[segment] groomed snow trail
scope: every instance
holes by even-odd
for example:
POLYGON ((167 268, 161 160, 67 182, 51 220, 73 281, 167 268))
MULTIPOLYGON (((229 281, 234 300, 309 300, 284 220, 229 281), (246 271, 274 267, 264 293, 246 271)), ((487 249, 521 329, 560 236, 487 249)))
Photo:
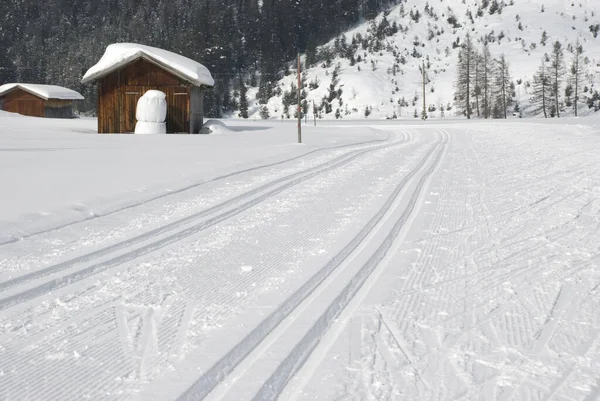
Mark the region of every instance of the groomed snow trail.
MULTIPOLYGON (((287 325, 292 327, 288 329, 293 334, 298 333, 306 327, 306 322, 300 323, 300 313, 299 308, 303 303, 312 304, 316 303, 315 298, 324 293, 335 294, 337 289, 332 284, 337 284, 341 281, 349 281, 347 285, 337 297, 329 302, 329 307, 312 325, 306 334, 289 353, 282 363, 281 359, 287 354, 277 355, 275 350, 290 345, 289 336, 280 336, 281 344, 274 345, 275 339, 268 339, 269 345, 262 350, 261 354, 251 357, 255 359, 264 358, 265 353, 270 360, 266 363, 273 365, 273 360, 278 361, 272 374, 254 398, 258 400, 276 399, 285 384, 310 353, 315 343, 361 286, 390 246, 399 230, 414 207, 418 193, 422 188, 424 180, 433 168, 426 170, 407 207, 407 212, 403 215, 392 231, 384 237, 384 243, 372 254, 370 259, 356 271, 345 266, 344 272, 337 272, 336 283, 325 283, 328 276, 338 269, 359 247, 383 219, 394 204, 400 194, 415 175, 423 170, 432 154, 438 150, 433 166, 439 161, 441 154, 439 140, 427 153, 418 165, 398 183, 383 206, 363 228, 341 251, 333 256, 328 263, 287 299, 224 357, 197 381, 179 400, 202 399, 216 387, 218 383, 244 360, 246 356, 256 349, 260 342, 266 340, 270 333, 286 319, 292 320, 287 325), (335 291, 329 292, 333 286, 335 291), (350 270, 350 276, 345 271, 350 270)), ((319 309, 313 305, 302 307, 309 321, 319 309)), ((255 376, 243 380, 242 385, 247 388, 258 383, 255 376)), ((253 368, 259 376, 269 371, 263 366, 253 368)), ((242 394, 226 394, 226 398, 242 399, 242 394)), ((245 396, 253 394, 245 388, 245 396)), ((231 388, 224 390, 229 393, 231 388)))
POLYGON ((0 298, 0 310, 10 307, 85 278, 167 246, 206 229, 242 212, 261 202, 309 179, 348 163, 366 153, 389 145, 351 151, 324 163, 275 180, 219 204, 140 235, 70 260, 42 268, 0 283, 0 291, 10 294, 0 298), (11 290, 16 287, 23 287, 30 283, 54 275, 58 277, 23 290, 11 290), (87 264, 91 265, 76 270, 71 273, 59 274, 72 268, 87 264), (105 257, 109 258, 100 262, 94 262, 105 257))
MULTIPOLYGON (((311 164, 262 184, 216 205, 142 234, 58 263, 27 269, 20 276, 15 268, 1 286, 1 368, 3 376, 0 394, 19 399, 65 399, 130 397, 150 382, 164 374, 194 349, 211 339, 208 334, 225 321, 252 308, 254 299, 262 294, 272 294, 279 283, 302 275, 302 260, 311 255, 322 255, 324 250, 333 245, 344 228, 361 223, 353 217, 355 212, 371 213, 369 206, 387 191, 390 184, 407 171, 402 165, 416 162, 428 145, 428 140, 414 140, 409 132, 390 133, 389 140, 355 145, 328 151, 325 160, 311 159, 311 164), (372 182, 371 173, 379 178, 372 182)), ((37 240, 31 236, 22 242, 37 240)))
MULTIPOLYGON (((316 150, 251 165, 91 216, 35 231, 0 246, 0 400, 299 400, 594 400, 600 398, 600 342, 600 130, 583 124, 479 123, 439 124, 373 127, 355 143, 316 150)), ((347 127, 329 127, 337 133, 347 127)))
POLYGON ((386 268, 365 299, 344 312, 279 398, 290 400, 342 399, 355 400, 599 400, 598 376, 600 369, 600 164, 598 160, 600 133, 582 125, 510 124, 494 126, 482 124, 448 129, 453 140, 424 200, 420 220, 411 225, 409 233, 382 264, 386 268))

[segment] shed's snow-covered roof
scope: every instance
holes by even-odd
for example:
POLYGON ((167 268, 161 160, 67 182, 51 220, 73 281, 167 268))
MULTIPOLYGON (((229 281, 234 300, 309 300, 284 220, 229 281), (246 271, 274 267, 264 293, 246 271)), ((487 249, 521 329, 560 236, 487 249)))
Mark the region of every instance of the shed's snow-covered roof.
POLYGON ((118 69, 140 57, 144 57, 156 63, 176 75, 198 86, 214 86, 214 81, 210 72, 206 67, 199 63, 183 56, 161 49, 148 46, 131 43, 120 43, 109 45, 104 54, 98 63, 89 69, 82 79, 83 83, 94 81, 118 69))
POLYGON ((0 86, 0 97, 11 91, 18 88, 33 94, 46 100, 50 99, 69 100, 83 100, 84 98, 81 94, 73 90, 59 86, 51 85, 16 83, 11 83, 0 86))

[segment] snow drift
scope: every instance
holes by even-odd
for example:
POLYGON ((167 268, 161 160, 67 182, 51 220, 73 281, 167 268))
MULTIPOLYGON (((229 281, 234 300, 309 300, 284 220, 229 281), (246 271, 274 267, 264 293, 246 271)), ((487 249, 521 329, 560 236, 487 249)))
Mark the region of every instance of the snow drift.
POLYGON ((233 132, 233 131, 228 128, 222 121, 216 120, 208 120, 204 125, 201 131, 200 130, 200 134, 221 134, 233 132))

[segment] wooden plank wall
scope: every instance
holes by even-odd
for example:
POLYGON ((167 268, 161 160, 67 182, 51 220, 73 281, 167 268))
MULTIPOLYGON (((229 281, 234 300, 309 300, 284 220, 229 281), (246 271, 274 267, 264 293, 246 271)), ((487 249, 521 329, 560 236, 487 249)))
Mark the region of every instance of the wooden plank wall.
POLYGON ((44 106, 45 101, 42 99, 30 93, 17 88, 4 96, 4 103, 3 107, 5 111, 17 113, 24 115, 38 117, 45 117, 44 106))
POLYGON ((74 102, 70 100, 49 99, 49 100, 45 102, 45 118, 63 118, 65 119, 70 118, 74 118, 73 107, 74 102))
POLYGON ((119 115, 120 106, 118 90, 119 84, 119 76, 118 71, 104 77, 98 84, 98 133, 119 133, 120 131, 119 115))
POLYGON ((154 64, 144 59, 140 59, 108 75, 100 80, 98 91, 99 96, 98 107, 98 133, 130 133, 134 131, 136 122, 135 112, 139 98, 148 90, 153 89, 163 91, 167 96, 168 111, 167 116, 167 132, 171 133, 178 132, 189 132, 190 108, 190 84, 173 75, 154 64))
POLYGON ((165 92, 167 96, 168 111, 167 114, 167 132, 180 132, 189 133, 190 129, 189 125, 190 121, 190 88, 169 87, 162 91, 165 92))
POLYGON ((193 87, 190 94, 190 133, 195 134, 199 133, 202 128, 203 124, 203 98, 204 92, 203 88, 193 87))
POLYGON ((50 107, 46 104, 45 111, 45 118, 53 118, 70 119, 75 117, 73 110, 72 104, 68 103, 60 107, 50 107))
POLYGON ((63 108, 71 106, 72 108, 74 101, 70 100, 50 99, 46 101, 45 106, 45 107, 50 108, 63 108))

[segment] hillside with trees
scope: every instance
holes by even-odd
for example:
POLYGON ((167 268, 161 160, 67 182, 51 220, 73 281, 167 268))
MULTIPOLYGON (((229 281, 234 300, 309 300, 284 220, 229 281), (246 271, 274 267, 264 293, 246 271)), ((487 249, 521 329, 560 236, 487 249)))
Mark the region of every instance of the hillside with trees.
MULTIPOLYGON (((308 112, 312 119, 313 105, 318 118, 441 118, 449 116, 463 116, 473 118, 545 117, 557 117, 590 114, 600 109, 600 40, 596 26, 599 20, 600 5, 586 0, 568 3, 556 1, 515 2, 466 0, 462 1, 421 2, 416 0, 405 0, 383 12, 374 19, 362 23, 302 56, 303 67, 301 95, 303 112, 308 112), (540 63, 544 63, 542 82, 539 76, 540 63)), ((262 118, 294 119, 295 115, 297 84, 295 61, 290 59, 286 73, 269 96, 265 96, 260 87, 248 89, 249 117, 262 118)))
POLYGON ((413 0, 223 0, 193 0, 63 1, 4 0, 0 4, 0 83, 16 81, 59 84, 76 90, 87 96, 81 110, 94 113, 96 105, 95 87, 79 83, 83 73, 99 59, 108 44, 116 42, 135 42, 168 49, 201 62, 210 68, 216 80, 216 87, 207 93, 205 106, 208 117, 263 118, 294 118, 296 97, 300 89, 303 114, 317 112, 318 118, 421 118, 423 100, 430 118, 458 115, 473 117, 526 116, 559 116, 593 112, 600 107, 600 5, 591 0, 518 2, 514 0, 445 0, 430 3, 413 0), (295 55, 302 51, 302 88, 297 88, 295 55), (422 98, 423 75, 426 81, 426 99, 422 98))
POLYGON ((300 2, 293 0, 129 0, 125 1, 107 0, 88 1, 84 0, 50 0, 43 2, 35 0, 3 0, 0 4, 0 83, 16 81, 59 84, 78 90, 89 98, 83 108, 94 109, 94 88, 79 84, 83 73, 99 59, 108 45, 115 42, 133 42, 164 48, 181 54, 203 63, 211 69, 216 79, 216 86, 206 100, 207 112, 215 117, 240 107, 232 97, 234 90, 238 93, 240 77, 248 78, 251 85, 261 83, 268 92, 286 68, 286 62, 294 57, 298 49, 309 50, 352 27, 363 20, 376 17, 380 11, 394 5, 397 0, 304 0, 300 2))

